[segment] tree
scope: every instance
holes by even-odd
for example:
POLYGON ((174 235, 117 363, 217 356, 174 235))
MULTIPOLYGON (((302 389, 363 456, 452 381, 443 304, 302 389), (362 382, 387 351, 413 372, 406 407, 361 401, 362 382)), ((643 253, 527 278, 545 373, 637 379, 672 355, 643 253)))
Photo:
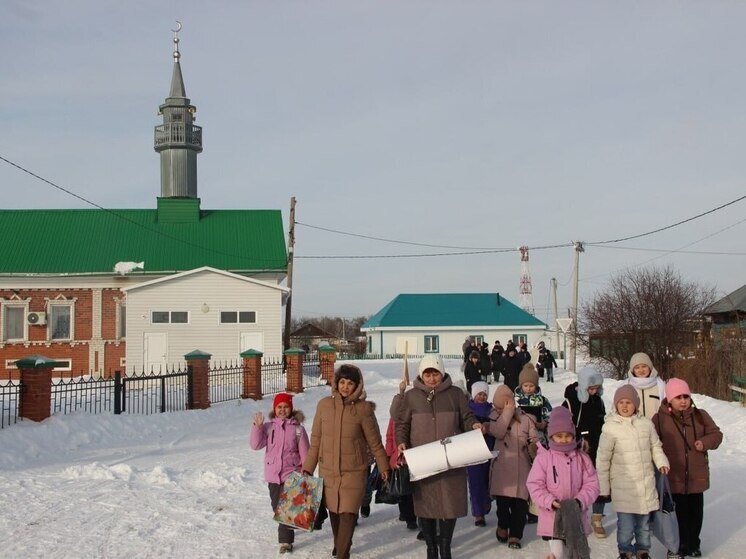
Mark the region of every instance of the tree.
POLYGON ((631 354, 638 352, 647 352, 661 375, 667 378, 672 362, 680 357, 682 350, 692 342, 700 324, 701 312, 715 300, 715 289, 686 281, 671 266, 663 268, 654 267, 624 271, 612 278, 606 290, 596 294, 592 300, 581 305, 578 345, 585 348, 593 361, 605 364, 615 372, 617 379, 625 378, 631 354))

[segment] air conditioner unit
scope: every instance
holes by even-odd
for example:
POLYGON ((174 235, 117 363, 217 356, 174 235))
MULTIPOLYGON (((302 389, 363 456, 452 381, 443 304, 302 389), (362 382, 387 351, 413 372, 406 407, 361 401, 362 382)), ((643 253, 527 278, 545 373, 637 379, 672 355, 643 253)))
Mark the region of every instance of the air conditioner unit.
POLYGON ((32 325, 46 325, 46 312, 29 312, 26 317, 27 324, 32 325))

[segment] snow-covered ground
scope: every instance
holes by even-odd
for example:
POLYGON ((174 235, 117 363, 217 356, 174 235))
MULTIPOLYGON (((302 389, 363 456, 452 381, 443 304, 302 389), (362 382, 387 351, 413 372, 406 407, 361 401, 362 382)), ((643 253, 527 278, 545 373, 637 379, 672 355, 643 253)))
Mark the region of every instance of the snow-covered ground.
MULTIPOLYGON (((269 412, 271 396, 260 402, 242 401, 219 404, 210 409, 145 416, 77 414, 53 417, 39 424, 24 421, 0 431, 0 556, 9 558, 148 557, 178 557, 182 559, 208 557, 259 558, 277 555, 276 530, 262 473, 262 452, 251 451, 247 444, 251 418, 256 411, 269 412)), ((702 550, 707 558, 738 558, 746 556, 746 407, 695 395, 695 403, 710 412, 726 436, 720 449, 711 453, 712 488, 707 492, 702 550)), ((353 556, 363 558, 424 557, 424 545, 398 521, 398 507, 374 504, 371 516, 361 520, 354 538, 353 556)), ((494 538, 495 519, 492 515, 486 528, 475 527, 470 517, 459 519, 454 540, 455 558, 537 558, 546 555, 546 543, 536 537, 534 526, 527 526, 523 550, 509 550, 494 538)), ((401 375, 401 361, 357 361, 363 371, 369 399, 378 402, 378 419, 384 433, 388 421, 387 410, 401 375)), ((328 522, 320 532, 297 534, 294 558, 329 557, 332 543, 328 522)), ((606 540, 590 539, 593 558, 615 557, 614 514, 609 506, 605 523, 611 534, 606 540)), ((320 386, 295 397, 295 407, 305 411, 309 430, 317 401, 329 391, 320 386)), ((554 406, 561 403, 564 387, 575 379, 573 374, 558 371, 555 384, 543 383, 542 389, 554 406)), ((604 397, 608 408, 617 381, 606 381, 604 397)), ((665 552, 656 541, 652 557, 665 558, 665 552)), ((447 361, 448 369, 458 377, 459 362, 447 361)))

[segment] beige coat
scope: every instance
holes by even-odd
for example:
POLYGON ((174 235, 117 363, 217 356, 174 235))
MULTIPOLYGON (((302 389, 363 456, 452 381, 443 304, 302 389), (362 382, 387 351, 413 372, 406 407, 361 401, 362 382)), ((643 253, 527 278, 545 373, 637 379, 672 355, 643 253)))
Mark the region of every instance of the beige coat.
MULTIPOLYGON (((397 445, 403 443, 409 448, 439 440, 471 430, 478 421, 468 406, 468 400, 463 390, 452 385, 450 375, 445 375, 443 380, 433 392, 418 378, 413 382, 414 388, 404 394, 395 428, 397 445)), ((465 468, 457 468, 415 482, 413 495, 415 514, 421 518, 452 519, 467 516, 467 476, 465 468)))
POLYGON ((337 390, 336 381, 332 386, 332 395, 319 401, 313 423, 309 452, 303 464, 303 471, 312 472, 319 466, 319 475, 324 481, 324 496, 327 508, 333 513, 358 513, 364 494, 369 471, 368 448, 372 452, 380 472, 389 472, 388 458, 382 444, 380 431, 374 411, 374 404, 365 400, 364 384, 361 377, 361 382, 347 399, 343 399, 337 390))
POLYGON ((489 433, 495 437, 495 443, 494 450, 498 451, 498 457, 492 461, 490 472, 490 480, 489 485, 490 495, 518 498, 528 500, 529 494, 526 483, 531 466, 531 459, 529 449, 531 443, 536 444, 537 436, 534 418, 525 413, 519 408, 515 408, 514 412, 510 414, 499 409, 493 409, 490 414, 489 433))
POLYGON ((658 509, 659 503, 656 487, 653 463, 657 469, 663 466, 669 467, 669 463, 663 451, 661 442, 651 421, 638 412, 630 418, 624 418, 614 411, 606 417, 602 431, 596 461, 601 495, 610 495, 616 512, 641 514, 645 514, 658 509))

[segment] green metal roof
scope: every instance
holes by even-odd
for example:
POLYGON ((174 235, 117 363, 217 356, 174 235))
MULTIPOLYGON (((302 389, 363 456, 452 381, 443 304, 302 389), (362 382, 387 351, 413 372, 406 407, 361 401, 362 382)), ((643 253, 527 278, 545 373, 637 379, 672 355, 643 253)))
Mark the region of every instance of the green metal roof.
POLYGON ((182 217, 188 209, 180 199, 158 199, 159 209, 134 209, 0 210, 0 275, 17 274, 87 274, 112 273, 116 262, 144 261, 144 273, 176 272, 207 266, 235 272, 265 271, 285 271, 287 262, 281 210, 202 210, 192 205, 198 219, 186 220, 182 217))
POLYGON ((362 328, 385 327, 439 327, 462 326, 523 326, 546 327, 546 324, 506 299, 497 293, 439 293, 435 294, 400 294, 363 324, 362 328))

